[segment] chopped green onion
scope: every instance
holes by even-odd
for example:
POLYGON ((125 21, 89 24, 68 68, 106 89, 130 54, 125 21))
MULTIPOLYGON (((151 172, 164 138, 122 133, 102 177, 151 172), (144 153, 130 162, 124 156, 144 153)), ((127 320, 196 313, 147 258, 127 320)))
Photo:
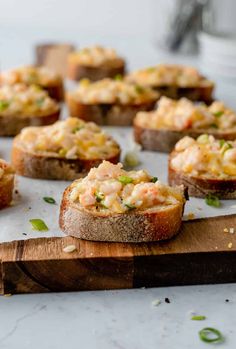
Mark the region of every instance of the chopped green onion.
POLYGON ((217 117, 221 117, 224 113, 223 111, 221 111, 213 113, 213 115, 217 117))
POLYGON ((56 204, 56 202, 54 198, 50 197, 43 197, 43 200, 48 203, 51 204, 56 204))
POLYGON ((150 67, 146 69, 148 70, 146 71, 150 72, 154 72, 156 69, 156 67, 150 67))
POLYGON ((7 107, 8 109, 8 107, 10 104, 10 102, 5 100, 0 100, 0 111, 4 111, 7 107))
POLYGON ((200 320, 205 320, 206 318, 206 316, 198 315, 194 315, 196 316, 192 316, 191 320, 202 321, 200 320))
POLYGON ((150 181, 154 183, 156 183, 158 181, 158 177, 152 177, 150 181))
POLYGON ((43 104, 45 99, 44 98, 40 98, 35 101, 37 102, 35 102, 38 107, 41 107, 43 104))
POLYGON ((218 126, 218 125, 214 123, 209 126, 212 128, 216 128, 217 130, 218 126))
POLYGON ((117 81, 122 81, 123 80, 123 76, 120 74, 118 74, 113 78, 117 81))
POLYGON ((199 330, 199 336, 201 340, 207 343, 219 343, 224 341, 224 338, 220 331, 214 328, 208 327, 207 328, 203 328, 200 332, 199 330))
POLYGON ((58 156, 64 157, 65 157, 65 156, 67 152, 67 150, 63 148, 60 149, 58 154, 60 155, 58 156))
POLYGON ((228 150, 234 147, 228 142, 223 139, 220 139, 219 141, 220 147, 222 150, 223 155, 227 150, 228 150))
POLYGON ((124 165, 128 167, 136 167, 140 163, 137 152, 133 151, 128 151, 130 152, 127 152, 124 158, 124 165))
POLYGON ((131 204, 124 204, 125 206, 126 207, 130 210, 136 209, 136 206, 131 204))
POLYGON ((200 135, 197 139, 197 141, 200 143, 204 143, 202 144, 208 143, 209 139, 209 136, 207 134, 204 134, 200 135))
POLYGON ((100 203, 103 208, 108 209, 108 207, 104 204, 104 200, 103 199, 100 203))
POLYGON ((83 126, 78 126, 72 129, 72 133, 75 134, 75 133, 83 128, 83 126))
POLYGON ((118 177, 118 181, 122 183, 123 184, 128 184, 133 182, 133 178, 126 176, 121 175, 121 176, 118 177))
POLYGON ((218 208, 221 206, 221 203, 219 199, 216 195, 210 194, 208 194, 205 199, 205 201, 207 205, 212 206, 218 208))
POLYGON ((47 226, 43 220, 39 219, 30 219, 29 221, 31 224, 34 230, 41 231, 47 231, 49 230, 47 226))
POLYGON ((137 85, 135 86, 135 90, 137 93, 141 93, 140 94, 144 92, 144 88, 139 85, 137 85))
POLYGON ((95 195, 96 201, 100 203, 104 198, 104 194, 102 193, 100 193, 96 192, 95 195))

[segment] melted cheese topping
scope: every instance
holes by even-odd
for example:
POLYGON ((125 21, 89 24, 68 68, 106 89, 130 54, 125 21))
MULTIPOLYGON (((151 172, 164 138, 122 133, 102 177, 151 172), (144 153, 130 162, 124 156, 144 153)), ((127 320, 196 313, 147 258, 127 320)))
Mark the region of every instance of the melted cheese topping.
POLYGON ((30 152, 37 152, 48 156, 49 154, 55 157, 59 157, 71 159, 81 158, 82 159, 106 159, 119 153, 120 149, 118 144, 109 136, 102 131, 96 124, 91 122, 87 123, 77 118, 69 118, 64 121, 58 121, 52 125, 39 127, 28 127, 23 129, 18 137, 18 140, 25 149, 30 152))
POLYGON ((0 160, 0 181, 4 179, 2 178, 8 175, 13 174, 14 172, 12 168, 5 160, 1 159, 0 160))
POLYGON ((73 183, 70 198, 73 202, 78 203, 87 209, 95 211, 108 211, 115 213, 124 213, 135 209, 142 210, 159 206, 173 205, 184 201, 182 186, 173 188, 161 183, 155 178, 151 176, 144 170, 127 172, 123 169, 121 164, 114 165, 107 161, 105 161, 97 168, 92 168, 89 173, 88 176, 81 180, 76 181, 73 183))
POLYGON ((139 112, 136 117, 136 123, 141 126, 146 128, 157 129, 183 130, 192 129, 208 129, 213 128, 215 132, 217 129, 224 130, 231 130, 236 127, 236 113, 225 106, 223 102, 217 101, 213 102, 210 106, 203 104, 195 104, 186 98, 182 98, 177 101, 162 96, 158 103, 157 109, 155 111, 147 112, 139 112))
POLYGON ((177 65, 159 64, 159 65, 152 67, 147 68, 136 71, 128 75, 127 79, 129 80, 145 86, 168 86, 189 87, 206 86, 214 84, 203 77, 195 68, 186 66, 177 65))
POLYGON ((190 137, 184 137, 176 144, 174 155, 170 163, 172 168, 178 171, 183 172, 192 176, 199 176, 207 178, 222 178, 222 179, 236 176, 236 141, 232 142, 232 141, 217 140, 212 136, 202 135, 196 140, 190 137))
POLYGON ((111 104, 115 103, 124 105, 127 104, 140 104, 157 100, 159 96, 158 93, 149 88, 144 88, 137 85, 130 84, 124 81, 120 81, 114 80, 108 78, 95 82, 91 82, 87 79, 81 80, 78 88, 74 92, 68 93, 72 98, 82 103, 87 104, 111 104))
POLYGON ((99 46, 93 46, 91 47, 84 48, 81 50, 76 52, 70 53, 68 57, 68 61, 72 63, 77 63, 86 66, 94 66, 94 67, 102 65, 108 63, 110 64, 112 61, 116 61, 118 58, 120 61, 120 57, 117 54, 115 50, 111 48, 106 48, 99 46))
POLYGON ((61 82, 61 77, 57 74, 51 70, 46 67, 42 66, 38 67, 34 66, 24 66, 17 68, 7 71, 1 73, 0 76, 0 84, 6 84, 13 85, 19 83, 23 83, 29 85, 33 84, 45 87, 51 86, 61 82))
POLYGON ((43 90, 39 87, 35 85, 28 86, 23 84, 17 84, 15 85, 5 85, 0 88, 0 116, 9 116, 16 115, 20 117, 35 116, 44 116, 51 114, 59 110, 58 104, 52 99, 48 96, 47 92, 43 90))

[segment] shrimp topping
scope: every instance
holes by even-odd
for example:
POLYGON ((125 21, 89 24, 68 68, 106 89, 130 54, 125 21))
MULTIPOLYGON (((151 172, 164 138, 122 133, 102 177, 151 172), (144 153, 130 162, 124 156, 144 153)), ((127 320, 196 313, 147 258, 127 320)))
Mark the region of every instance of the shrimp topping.
POLYGON ((142 210, 149 209, 158 206, 169 205, 173 205, 184 201, 182 186, 173 188, 163 184, 155 177, 150 176, 147 171, 143 170, 137 171, 125 171, 120 163, 115 165, 107 161, 103 161, 98 168, 91 169, 88 176, 73 183, 73 188, 70 195, 70 199, 76 203, 78 203, 87 209, 98 211, 106 211, 108 210, 113 213, 122 213, 132 211, 136 209, 142 210))

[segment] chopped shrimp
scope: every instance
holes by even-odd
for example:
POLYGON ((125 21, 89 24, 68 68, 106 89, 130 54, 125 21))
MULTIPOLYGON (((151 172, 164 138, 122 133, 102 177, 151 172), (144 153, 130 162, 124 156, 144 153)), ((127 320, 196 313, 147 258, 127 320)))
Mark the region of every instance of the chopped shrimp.
POLYGON ((80 195, 80 203, 84 206, 90 206, 95 204, 96 203, 96 199, 94 194, 95 192, 96 191, 92 188, 89 188, 85 193, 80 195))

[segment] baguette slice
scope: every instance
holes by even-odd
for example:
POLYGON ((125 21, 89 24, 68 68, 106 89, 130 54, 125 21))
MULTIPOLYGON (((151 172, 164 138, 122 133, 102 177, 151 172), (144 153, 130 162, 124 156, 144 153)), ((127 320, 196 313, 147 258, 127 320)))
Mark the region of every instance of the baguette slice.
POLYGON ((62 80, 58 82, 58 84, 46 86, 47 87, 41 87, 45 90, 46 90, 50 97, 58 102, 62 102, 64 99, 64 87, 63 82, 62 80))
POLYGON ((155 208, 144 211, 138 211, 122 214, 95 214, 85 209, 81 206, 71 202, 69 196, 71 191, 71 187, 68 187, 64 192, 61 205, 60 218, 60 226, 63 232, 67 234, 81 239, 97 241, 122 242, 147 242, 164 240, 169 239, 177 234, 181 225, 184 205, 177 204, 161 208, 155 208))
POLYGON ((152 151, 156 151, 168 153, 172 151, 175 145, 179 140, 185 136, 188 136, 196 139, 202 134, 206 134, 214 136, 215 139, 236 140, 236 129, 227 131, 223 131, 217 130, 213 128, 205 129, 190 129, 182 131, 175 130, 161 129, 157 129, 145 128, 141 126, 134 120, 134 135, 135 141, 141 145, 143 149, 152 151))
POLYGON ((169 239, 178 233, 181 225, 185 201, 184 187, 180 187, 176 192, 173 188, 174 195, 178 195, 178 199, 168 203, 156 204, 152 206, 146 206, 145 202, 158 202, 158 195, 162 196, 168 189, 161 184, 156 184, 152 183, 151 177, 144 177, 149 175, 144 171, 132 172, 117 172, 117 168, 121 170, 121 164, 114 166, 105 161, 96 169, 91 169, 88 178, 78 180, 72 183, 64 192, 61 204, 59 224, 63 232, 68 235, 87 240, 117 242, 148 242, 169 239), (137 191, 144 192, 143 196, 139 198, 133 199, 137 203, 143 200, 142 207, 136 208, 130 204, 124 204, 124 200, 131 200, 126 197, 127 191, 131 194, 129 189, 133 190, 133 195, 137 195, 137 191), (131 178, 126 176, 133 175, 136 180, 141 176, 139 181, 132 188, 127 186, 123 183, 120 189, 119 176, 122 173, 121 178, 131 178), (114 197, 110 190, 122 190, 120 194, 123 200, 111 201, 114 197), (86 191, 82 191, 81 197, 78 200, 78 190, 82 190, 83 185, 86 191), (99 182, 104 175, 107 180, 99 182), (107 196, 99 191, 107 191, 108 189, 107 196), (96 200, 92 194, 95 189, 96 200), (98 174, 94 177, 95 171, 98 174), (105 205, 113 205, 108 207, 105 205), (94 178, 95 182, 91 181, 94 178))
MULTIPOLYGON (((68 152, 75 147, 76 142, 81 142, 81 138, 75 138, 74 128, 80 128, 85 131, 88 124, 76 118, 69 118, 64 121, 59 121, 53 125, 47 127, 31 128, 26 129, 14 139, 12 150, 12 162, 17 174, 32 178, 67 180, 73 180, 79 178, 84 177, 92 167, 96 167, 102 162, 104 158, 113 163, 118 163, 120 156, 120 148, 118 144, 112 140, 110 136, 105 135, 105 142, 112 141, 112 149, 105 154, 99 152, 99 147, 97 154, 93 154, 87 157, 73 155, 72 158, 60 154, 52 151, 56 145, 63 150, 63 143, 55 143, 58 136, 65 140, 66 144, 73 144, 68 152), (35 150, 33 142, 37 142, 39 136, 39 143, 47 144, 51 143, 51 148, 45 148, 45 151, 41 150, 39 151, 35 150), (50 137, 53 140, 50 143, 50 137)), ((84 137, 90 136, 91 139, 85 138, 86 145, 93 140, 92 138, 95 134, 87 133, 84 137)), ((94 139, 94 143, 91 148, 95 147, 97 143, 94 139)), ((87 156, 90 150, 86 148, 85 151, 87 156)), ((82 144, 81 151, 84 148, 82 144)), ((98 131, 96 134, 101 134, 98 131)))
POLYGON ((0 178, 0 209, 9 206, 12 200, 13 191, 14 185, 14 172, 12 168, 6 163, 2 160, 0 160, 0 170, 1 168, 1 167, 5 167, 5 173, 4 173, 2 178, 0 178))
POLYGON ((6 116, 0 116, 0 136, 15 136, 20 133, 21 130, 26 127, 31 126, 40 126, 49 125, 54 123, 59 119, 60 115, 60 109, 57 110, 57 111, 47 115, 29 116, 20 116, 16 115, 6 116))
POLYGON ((203 178, 199 176, 191 176, 179 171, 177 171, 171 167, 170 160, 175 156, 175 152, 172 152, 169 158, 168 175, 168 181, 171 186, 182 185, 188 188, 188 192, 189 196, 204 198, 210 194, 214 195, 221 199, 236 199, 236 178, 234 179, 203 178))
POLYGON ((90 121, 94 122, 99 125, 120 126, 131 126, 134 118, 138 111, 149 111, 153 109, 155 105, 156 101, 153 101, 136 105, 107 104, 85 104, 78 102, 68 94, 67 97, 67 105, 71 116, 80 118, 86 121, 90 121))
POLYGON ((67 74, 68 78, 73 80, 78 81, 84 78, 87 78, 92 81, 96 81, 100 80, 104 78, 113 78, 118 75, 119 75, 123 76, 125 72, 125 61, 122 59, 117 59, 110 63, 108 62, 99 66, 93 67, 95 66, 90 66, 82 65, 78 63, 74 62, 68 62, 67 70, 67 74))

